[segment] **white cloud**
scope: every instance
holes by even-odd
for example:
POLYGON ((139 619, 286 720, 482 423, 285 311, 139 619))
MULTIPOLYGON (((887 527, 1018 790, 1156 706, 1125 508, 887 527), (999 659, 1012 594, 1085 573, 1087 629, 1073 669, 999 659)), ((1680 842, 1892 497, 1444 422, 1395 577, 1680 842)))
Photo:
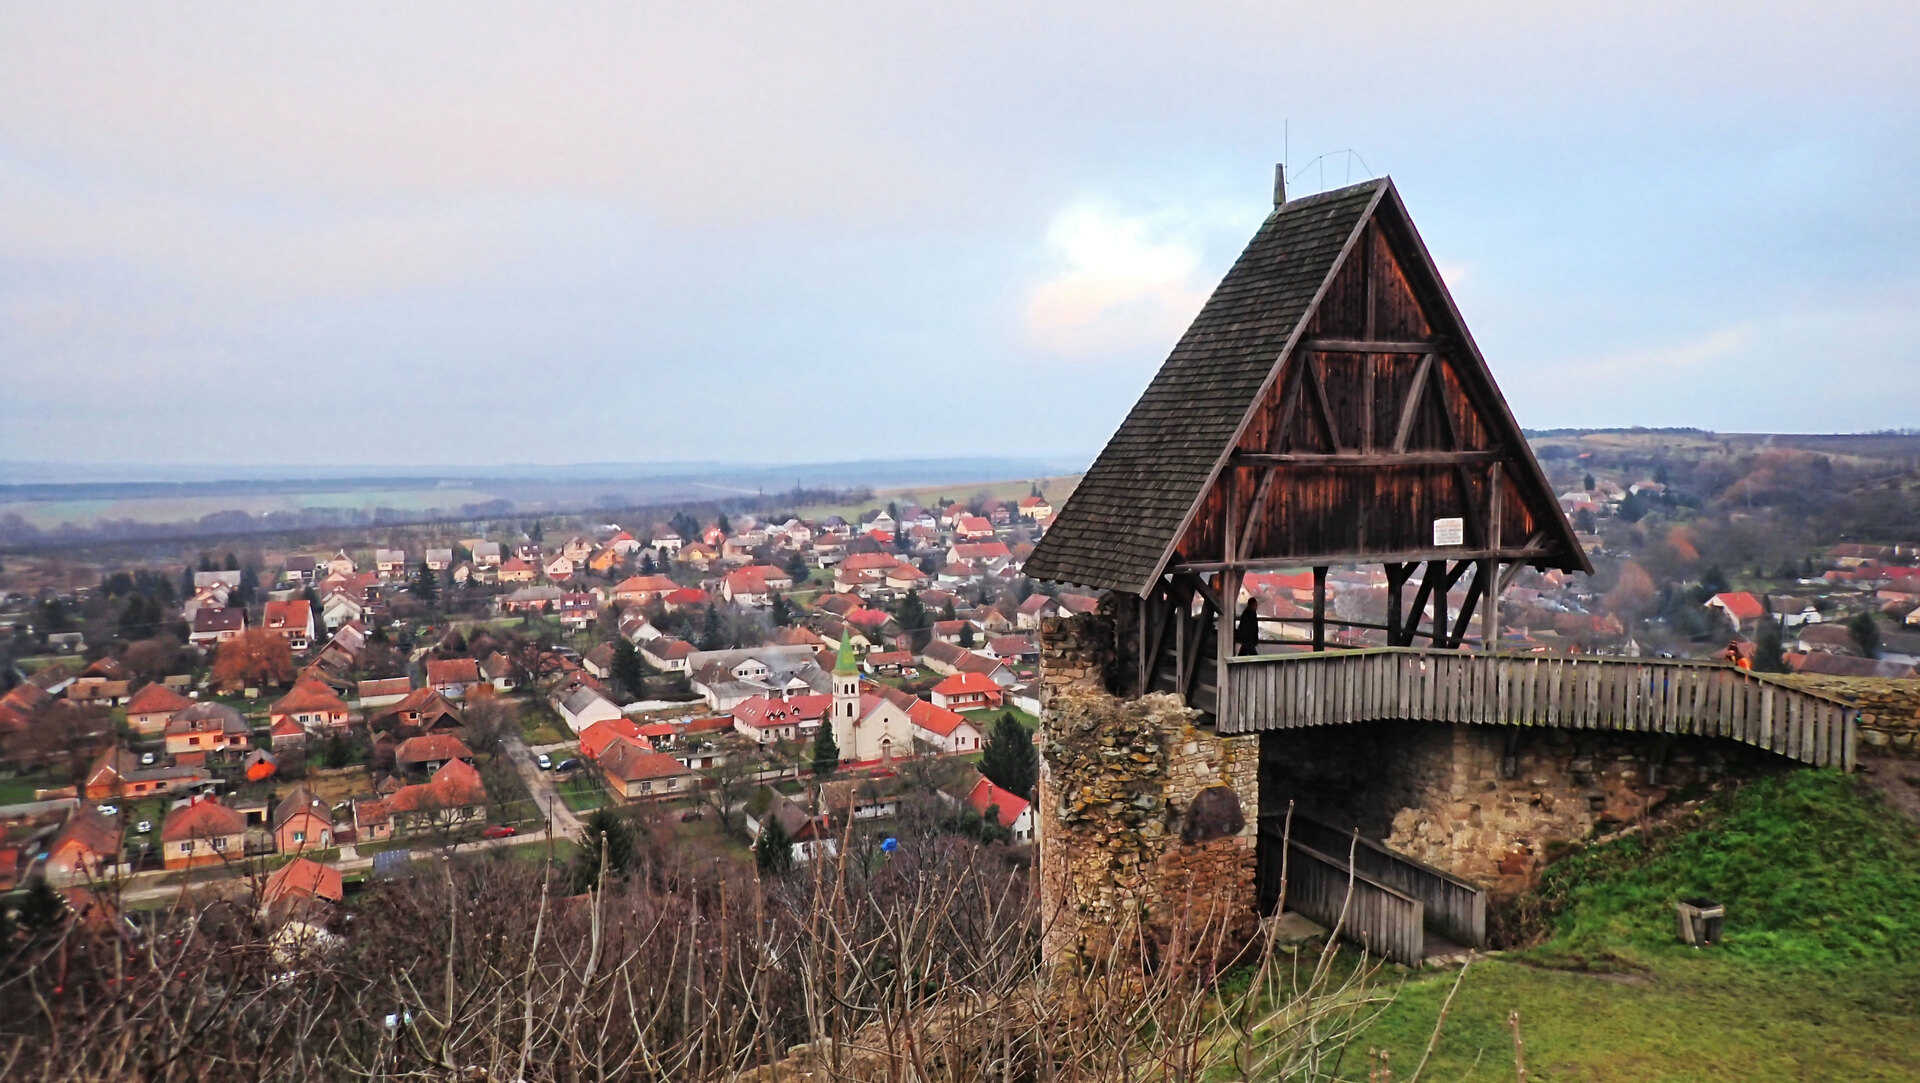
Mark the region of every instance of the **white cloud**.
POLYGON ((1044 244, 1052 270, 1027 293, 1023 323, 1028 341, 1037 350, 1069 360, 1094 360, 1168 350, 1203 304, 1212 284, 1201 275, 1202 253, 1192 221, 1166 215, 1131 215, 1101 201, 1080 200, 1059 211, 1048 224, 1044 244))

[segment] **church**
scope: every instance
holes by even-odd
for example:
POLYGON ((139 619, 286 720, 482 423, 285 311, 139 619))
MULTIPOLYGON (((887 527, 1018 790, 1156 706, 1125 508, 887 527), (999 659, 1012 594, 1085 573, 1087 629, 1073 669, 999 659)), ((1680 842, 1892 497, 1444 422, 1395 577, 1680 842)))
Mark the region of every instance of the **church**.
POLYGON ((832 677, 833 700, 830 717, 834 738, 842 763, 885 762, 914 755, 913 726, 908 714, 882 695, 862 689, 860 671, 850 640, 843 632, 832 677))

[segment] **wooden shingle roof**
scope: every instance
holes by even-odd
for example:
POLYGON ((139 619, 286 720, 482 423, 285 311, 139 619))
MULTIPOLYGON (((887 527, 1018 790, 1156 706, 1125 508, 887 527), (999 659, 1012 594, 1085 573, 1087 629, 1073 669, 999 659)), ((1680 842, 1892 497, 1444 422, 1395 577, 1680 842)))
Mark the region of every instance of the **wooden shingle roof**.
POLYGON ((1192 508, 1197 504, 1275 366, 1303 328, 1317 298, 1391 182, 1382 178, 1287 202, 1273 211, 1222 281, 1066 503, 1024 567, 1029 577, 1146 594, 1192 508))

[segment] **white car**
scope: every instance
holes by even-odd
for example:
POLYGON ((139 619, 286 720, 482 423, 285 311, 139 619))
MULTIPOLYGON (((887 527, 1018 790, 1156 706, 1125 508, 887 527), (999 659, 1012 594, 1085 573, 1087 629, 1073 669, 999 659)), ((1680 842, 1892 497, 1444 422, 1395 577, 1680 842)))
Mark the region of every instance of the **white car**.
POLYGON ((117 816, 119 812, 118 806, 111 804, 101 804, 96 806, 96 811, 102 815, 109 816, 117 816))
POLYGON ((536 760, 539 768, 543 770, 551 770, 553 766, 553 762, 550 755, 544 752, 537 755, 536 760))
POLYGON ((150 833, 154 827, 150 820, 140 820, 136 827, 136 832, 141 834, 150 833))
POLYGON ((144 766, 149 766, 153 765, 156 759, 156 754, 149 751, 141 754, 140 763, 144 766))

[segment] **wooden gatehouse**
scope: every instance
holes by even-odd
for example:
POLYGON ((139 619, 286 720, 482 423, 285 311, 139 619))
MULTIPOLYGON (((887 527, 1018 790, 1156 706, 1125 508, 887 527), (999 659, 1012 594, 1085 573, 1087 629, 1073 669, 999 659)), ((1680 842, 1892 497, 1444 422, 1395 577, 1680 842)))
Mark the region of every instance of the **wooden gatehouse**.
MULTIPOLYGON (((1028 576, 1106 590, 1121 630, 1126 693, 1174 692, 1219 736, 1261 734, 1262 773, 1290 754, 1276 736, 1295 730, 1413 723, 1469 726, 1504 735, 1510 760, 1516 732, 1643 734, 1660 741, 1695 740, 1734 742, 1809 765, 1853 766, 1853 713, 1842 703, 1727 664, 1500 653, 1500 595, 1521 568, 1591 574, 1590 564, 1390 179, 1382 178, 1289 201, 1278 183, 1274 208, 1081 481, 1024 567, 1028 576), (1246 575, 1272 569, 1312 569, 1313 598, 1305 651, 1279 651, 1249 630, 1268 620, 1241 607, 1246 575), (1337 621, 1328 613, 1327 574, 1334 565, 1382 566, 1388 599, 1384 622, 1337 621), (1329 651, 1329 629, 1368 631, 1385 646, 1329 651)), ((1401 957, 1420 956, 1417 882, 1433 889, 1425 905, 1443 907, 1448 940, 1484 943, 1484 901, 1464 901, 1473 889, 1453 873, 1412 861, 1398 866, 1369 849, 1372 871, 1352 869, 1381 925, 1366 934, 1401 957)), ((1276 814, 1262 781, 1262 891, 1284 857, 1265 835, 1276 814)), ((1327 860, 1345 883, 1347 847, 1335 857, 1296 839, 1309 852, 1297 870, 1327 860)))

